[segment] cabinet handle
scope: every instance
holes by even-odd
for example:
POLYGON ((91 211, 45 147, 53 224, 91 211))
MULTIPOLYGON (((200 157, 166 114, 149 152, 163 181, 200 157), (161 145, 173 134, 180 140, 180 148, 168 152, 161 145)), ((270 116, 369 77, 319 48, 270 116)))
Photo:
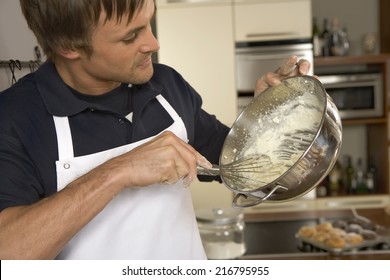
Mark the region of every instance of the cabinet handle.
POLYGON ((224 2, 224 0, 168 0, 166 1, 168 4, 185 3, 189 3, 193 4, 200 3, 217 3, 224 2))
POLYGON ((300 33, 294 32, 274 32, 270 33, 250 33, 245 36, 248 38, 261 37, 278 36, 290 36, 297 35, 300 33))

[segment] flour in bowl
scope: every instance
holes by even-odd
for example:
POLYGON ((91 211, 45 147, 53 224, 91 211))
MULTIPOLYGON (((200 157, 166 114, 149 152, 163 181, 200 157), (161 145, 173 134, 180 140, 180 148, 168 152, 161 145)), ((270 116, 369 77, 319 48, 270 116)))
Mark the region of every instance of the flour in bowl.
POLYGON ((238 156, 243 157, 247 157, 251 155, 265 155, 269 157, 271 162, 270 166, 265 166, 261 172, 249 172, 242 174, 248 181, 257 182, 259 188, 272 182, 282 175, 298 161, 313 141, 320 127, 323 114, 323 109, 317 97, 311 93, 307 93, 290 100, 274 108, 259 116, 256 129, 248 133, 245 145, 248 149, 238 156))

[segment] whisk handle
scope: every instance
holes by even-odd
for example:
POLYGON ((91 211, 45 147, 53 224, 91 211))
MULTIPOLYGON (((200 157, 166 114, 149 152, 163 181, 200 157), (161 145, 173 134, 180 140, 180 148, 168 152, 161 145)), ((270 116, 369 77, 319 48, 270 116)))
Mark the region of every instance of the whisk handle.
POLYGON ((197 173, 198 175, 215 176, 219 176, 220 174, 220 169, 218 165, 213 165, 213 167, 209 169, 205 168, 201 166, 197 165, 197 173))

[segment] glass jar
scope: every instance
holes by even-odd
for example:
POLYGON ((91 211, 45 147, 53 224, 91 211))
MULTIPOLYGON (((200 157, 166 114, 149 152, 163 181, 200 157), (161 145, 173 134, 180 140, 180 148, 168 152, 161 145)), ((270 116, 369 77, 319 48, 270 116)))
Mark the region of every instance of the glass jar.
POLYGON ((242 210, 236 209, 227 209, 216 208, 212 209, 201 209, 196 212, 197 221, 202 240, 203 245, 208 259, 234 259, 243 255, 246 251, 244 232, 245 227, 244 216, 242 210))
POLYGON ((338 18, 333 18, 332 21, 332 26, 330 38, 329 37, 330 43, 330 49, 331 55, 336 56, 344 56, 348 54, 350 45, 349 42, 348 36, 345 28, 343 29, 340 24, 338 18))

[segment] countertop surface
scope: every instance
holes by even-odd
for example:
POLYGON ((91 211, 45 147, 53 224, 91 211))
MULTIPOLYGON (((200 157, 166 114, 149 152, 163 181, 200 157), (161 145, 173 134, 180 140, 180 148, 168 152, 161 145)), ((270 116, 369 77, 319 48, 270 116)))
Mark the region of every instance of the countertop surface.
MULTIPOLYGON (((348 209, 344 209, 340 210, 321 210, 299 211, 284 212, 272 213, 245 213, 245 222, 255 222, 278 221, 285 221, 303 219, 335 218, 350 216, 352 217, 353 215, 352 211, 348 209)), ((374 223, 390 228, 390 216, 384 208, 372 208, 368 209, 357 209, 358 214, 370 220, 374 223)))
MULTIPOLYGON (((287 230, 283 229, 284 224, 291 224, 298 220, 301 223, 319 220, 333 219, 349 217, 354 217, 352 210, 325 210, 315 211, 290 212, 280 213, 251 213, 245 214, 245 222, 249 226, 251 232, 246 235, 251 238, 250 243, 247 243, 247 247, 252 246, 246 254, 239 259, 268 259, 285 260, 289 259, 294 260, 336 260, 340 259, 353 260, 390 260, 390 249, 382 250, 354 251, 337 254, 326 252, 297 252, 287 252, 255 253, 253 246, 262 246, 261 244, 253 244, 256 243, 267 243, 268 241, 263 242, 255 239, 261 228, 276 224, 281 224, 283 232, 280 234, 280 238, 269 242, 274 244, 276 250, 277 243, 292 243, 289 238, 287 241, 287 236, 291 236, 291 232, 287 234, 287 230), (253 225, 257 227, 253 231, 253 225)), ((373 208, 371 209, 357 209, 358 215, 365 217, 375 224, 385 227, 390 229, 390 216, 385 208, 373 208)), ((274 231, 268 235, 277 235, 276 230, 272 227, 269 229, 265 228, 263 231, 274 231)))

